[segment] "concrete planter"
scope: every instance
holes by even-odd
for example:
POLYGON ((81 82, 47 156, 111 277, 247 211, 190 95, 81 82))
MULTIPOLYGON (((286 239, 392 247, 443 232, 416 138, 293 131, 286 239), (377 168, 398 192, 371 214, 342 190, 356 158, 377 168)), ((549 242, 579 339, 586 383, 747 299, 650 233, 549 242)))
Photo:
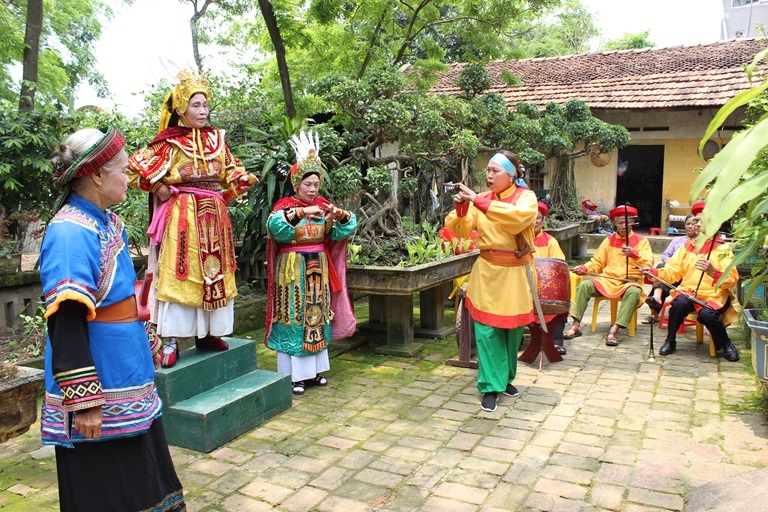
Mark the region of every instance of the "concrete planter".
POLYGON ((594 220, 584 220, 579 222, 578 229, 578 233, 590 233, 594 232, 597 227, 597 221, 593 219, 594 220))
POLYGON ((751 332, 751 356, 753 368, 759 380, 768 386, 768 322, 757 320, 762 310, 752 309, 745 309, 743 312, 745 321, 751 332))
MULTIPOLYGON (((377 347, 376 351, 384 354, 412 356, 423 348, 423 343, 414 342, 414 334, 424 337, 443 338, 453 333, 453 326, 445 326, 443 310, 445 300, 443 284, 469 273, 479 253, 473 252, 447 258, 443 260, 411 267, 349 266, 347 270, 347 285, 350 293, 367 293, 369 297, 369 323, 359 327, 363 330, 386 333, 386 345, 377 347), (420 293, 420 327, 414 331, 413 306, 413 295, 416 291, 420 293)), ((353 348, 363 342, 356 339, 333 342, 338 348, 353 348)))
POLYGON ((347 269, 347 284, 349 292, 360 292, 384 295, 406 295, 430 288, 459 276, 469 273, 480 252, 475 252, 454 256, 441 260, 411 267, 393 267, 349 265, 347 269))
POLYGON ((238 334, 254 331, 265 328, 266 302, 267 298, 262 298, 250 300, 241 300, 237 297, 234 307, 234 332, 238 334))
POLYGON ((18 366, 19 372, 16 377, 8 381, 0 383, 0 443, 29 431, 30 426, 37 420, 37 392, 44 379, 44 374, 43 370, 18 366))
POLYGON ((563 227, 552 229, 545 229, 544 231, 551 235, 560 242, 570 239, 577 235, 580 231, 580 224, 574 223, 563 227))
POLYGON ((544 231, 553 237, 558 241, 563 252, 567 260, 572 260, 574 252, 578 252, 578 241, 577 236, 580 231, 581 225, 582 224, 576 223, 559 228, 553 229, 545 229, 544 231), (576 247, 574 251, 574 241, 576 241, 576 247))
POLYGON ((19 271, 21 267, 21 254, 19 253, 0 257, 0 275, 4 275, 13 274, 19 271))

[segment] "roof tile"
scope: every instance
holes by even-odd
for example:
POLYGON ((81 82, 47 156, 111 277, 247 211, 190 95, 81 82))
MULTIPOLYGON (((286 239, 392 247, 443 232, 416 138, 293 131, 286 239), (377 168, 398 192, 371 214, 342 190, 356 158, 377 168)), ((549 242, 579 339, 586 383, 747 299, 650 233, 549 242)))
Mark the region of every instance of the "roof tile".
MULTIPOLYGON (((625 50, 557 57, 491 62, 487 67, 493 84, 489 92, 500 93, 510 107, 520 102, 534 103, 541 108, 551 101, 561 103, 574 98, 582 99, 592 108, 663 108, 721 106, 737 93, 750 87, 743 65, 751 62, 757 53, 768 46, 766 39, 735 39, 715 43, 654 49, 625 50), (507 87, 500 75, 505 69, 521 79, 522 85, 507 87)), ((431 93, 458 94, 462 91, 454 83, 467 63, 452 64, 449 72, 438 74, 438 83, 431 89, 431 93)))

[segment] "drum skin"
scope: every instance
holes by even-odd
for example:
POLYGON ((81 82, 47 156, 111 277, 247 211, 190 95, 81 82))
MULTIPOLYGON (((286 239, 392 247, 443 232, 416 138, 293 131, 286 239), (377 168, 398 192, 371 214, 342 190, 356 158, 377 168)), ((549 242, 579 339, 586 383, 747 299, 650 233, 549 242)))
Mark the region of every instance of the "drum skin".
POLYGON ((570 282, 569 269, 565 260, 553 258, 534 258, 533 260, 536 272, 536 285, 538 295, 541 305, 543 314, 548 315, 554 315, 568 312, 570 307, 570 282))

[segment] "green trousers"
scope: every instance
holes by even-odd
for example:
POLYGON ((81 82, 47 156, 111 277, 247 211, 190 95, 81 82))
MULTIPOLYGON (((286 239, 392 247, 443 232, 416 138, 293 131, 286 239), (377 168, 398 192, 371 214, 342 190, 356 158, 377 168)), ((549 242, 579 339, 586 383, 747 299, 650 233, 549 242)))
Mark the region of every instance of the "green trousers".
POLYGON ((479 365, 478 372, 477 387, 480 393, 497 392, 503 392, 509 383, 513 381, 517 372, 517 362, 518 352, 523 335, 524 327, 510 329, 498 328, 482 324, 475 321, 474 326, 479 365))
MULTIPOLYGON (((616 325, 626 329, 629 324, 639 303, 642 291, 639 287, 633 286, 627 289, 622 296, 617 314, 616 325)), ((581 321, 590 298, 602 296, 591 280, 584 280, 577 287, 574 307, 571 310, 570 315, 575 319, 581 321)))

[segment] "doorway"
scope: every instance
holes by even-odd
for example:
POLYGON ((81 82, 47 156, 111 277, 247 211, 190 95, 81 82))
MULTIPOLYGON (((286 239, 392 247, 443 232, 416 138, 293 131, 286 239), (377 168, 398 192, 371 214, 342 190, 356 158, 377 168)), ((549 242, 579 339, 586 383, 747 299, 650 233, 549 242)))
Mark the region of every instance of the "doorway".
POLYGON ((621 168, 617 178, 616 205, 622 205, 627 203, 638 208, 638 224, 637 228, 646 231, 651 227, 660 227, 662 214, 662 194, 664 151, 664 145, 631 145, 619 150, 619 167, 626 163, 626 169, 621 175, 621 168))

